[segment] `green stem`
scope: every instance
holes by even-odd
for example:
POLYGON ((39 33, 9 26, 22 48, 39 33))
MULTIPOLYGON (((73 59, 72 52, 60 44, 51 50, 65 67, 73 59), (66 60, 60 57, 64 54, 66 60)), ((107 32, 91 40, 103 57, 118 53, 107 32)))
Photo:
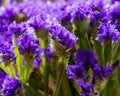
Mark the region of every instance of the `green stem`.
POLYGON ((47 62, 46 61, 45 57, 43 55, 42 60, 42 64, 44 72, 44 76, 43 74, 44 78, 44 84, 45 92, 44 96, 48 96, 49 92, 49 87, 48 89, 49 81, 49 67, 47 62))
MULTIPOLYGON (((45 89, 44 96, 48 96, 49 92, 49 86, 48 88, 49 82, 49 66, 47 62, 46 61, 45 55, 43 55, 42 58, 42 63, 44 75, 43 74, 44 82, 44 87, 45 89)), ((43 49, 47 48, 46 40, 39 39, 41 40, 40 43, 40 44, 43 49)))
POLYGON ((59 61, 59 68, 60 68, 58 72, 58 75, 55 88, 53 95, 54 96, 58 96, 59 90, 60 92, 60 88, 61 86, 64 92, 64 96, 72 96, 71 93, 68 79, 67 78, 65 73, 65 69, 67 62, 67 58, 68 58, 67 54, 63 56, 60 56, 59 61))
POLYGON ((63 77, 62 86, 64 94, 64 96, 72 96, 71 93, 69 82, 66 76, 66 74, 64 74, 63 77))
POLYGON ((62 83, 64 72, 65 71, 64 66, 64 61, 62 57, 62 55, 59 60, 61 61, 59 61, 60 63, 59 69, 60 68, 58 75, 56 84, 55 89, 53 95, 54 96, 58 96, 58 93, 60 89, 60 87, 62 83))

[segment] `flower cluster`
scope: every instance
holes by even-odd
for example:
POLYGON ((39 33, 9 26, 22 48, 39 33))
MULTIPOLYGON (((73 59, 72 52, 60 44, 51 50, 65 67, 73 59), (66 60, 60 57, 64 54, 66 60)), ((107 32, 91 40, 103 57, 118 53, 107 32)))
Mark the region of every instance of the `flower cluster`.
MULTIPOLYGON (((46 96, 62 96, 60 95, 66 96, 66 94, 70 96, 99 96, 97 95, 106 96, 111 94, 106 94, 110 88, 107 88, 107 85, 113 86, 113 90, 120 85, 119 75, 120 47, 120 0, 0 0, 0 68, 4 71, 0 71, 0 96, 20 96, 21 94, 25 96, 42 96, 43 93, 46 96), (29 91, 24 93, 24 90, 29 91), (115 80, 115 84, 109 82, 114 82, 115 80)), ((117 94, 120 89, 118 87, 117 94)), ((110 93, 115 93, 114 91, 110 93)))
POLYGON ((76 81, 78 86, 80 86, 83 92, 82 93, 80 96, 84 96, 84 95, 86 96, 86 94, 90 94, 87 96, 93 96, 91 95, 96 93, 94 89, 94 87, 97 82, 96 80, 99 79, 100 81, 100 82, 105 78, 111 75, 113 71, 113 70, 110 66, 109 64, 105 64, 107 65, 104 67, 98 65, 98 58, 95 53, 94 53, 89 50, 84 50, 86 51, 81 50, 77 50, 79 51, 75 52, 74 56, 74 60, 75 64, 69 65, 68 65, 66 69, 66 73, 69 79, 72 79, 76 81), (92 74, 89 72, 92 71, 92 74), (91 77, 91 81, 89 80, 91 77), (78 80, 79 79, 81 80, 78 80))
POLYGON ((4 72, 0 72, 0 92, 2 96, 15 96, 20 92, 21 84, 19 81, 13 78, 4 72))

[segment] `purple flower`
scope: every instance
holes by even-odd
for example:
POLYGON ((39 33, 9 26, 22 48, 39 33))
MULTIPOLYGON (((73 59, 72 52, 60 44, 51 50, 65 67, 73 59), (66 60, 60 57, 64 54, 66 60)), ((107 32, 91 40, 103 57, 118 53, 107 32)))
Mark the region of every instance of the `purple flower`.
POLYGON ((66 68, 66 73, 68 78, 71 79, 77 79, 83 77, 85 75, 84 70, 84 68, 80 65, 82 64, 77 64, 79 65, 68 65, 66 68))
POLYGON ((87 60, 86 56, 86 52, 82 50, 78 50, 78 51, 74 53, 74 60, 76 64, 78 63, 82 63, 86 62, 86 58, 87 60))
POLYGON ((103 76, 105 77, 110 76, 113 72, 113 71, 109 64, 106 64, 106 65, 103 70, 103 76))
POLYGON ((96 54, 89 50, 84 51, 82 50, 77 50, 79 51, 75 52, 74 56, 74 60, 76 64, 79 63, 83 64, 83 65, 85 69, 92 68, 92 69, 97 65, 98 61, 98 56, 97 58, 96 54))
POLYGON ((2 6, 0 9, 0 18, 4 19, 8 19, 12 21, 12 19, 13 21, 15 17, 20 11, 18 6, 20 5, 16 4, 12 3, 14 4, 9 4, 6 6, 2 6))
POLYGON ((31 18, 30 19, 28 22, 28 24, 36 30, 39 29, 44 28, 48 28, 50 26, 51 22, 49 19, 49 15, 40 14, 36 16, 34 16, 31 18))
POLYGON ((101 22, 98 28, 98 37, 96 39, 101 42, 104 43, 105 43, 109 40, 113 40, 115 42, 119 42, 120 40, 120 32, 117 30, 115 25, 113 24, 108 23, 110 22, 106 23, 103 23, 101 22))
POLYGON ((120 66, 120 65, 119 61, 117 61, 112 65, 111 69, 112 67, 112 70, 114 70, 120 66))
POLYGON ((85 92, 81 94, 79 95, 81 96, 91 96, 93 95, 89 92, 85 92))
POLYGON ((48 45, 48 48, 44 50, 45 58, 46 56, 46 61, 49 62, 51 58, 54 54, 53 50, 50 45, 49 47, 48 45))
POLYGON ((92 84, 95 84, 98 77, 99 80, 103 80, 103 68, 100 66, 96 66, 93 70, 93 75, 92 84))
POLYGON ((91 11, 90 7, 84 4, 85 5, 81 4, 78 4, 80 5, 75 5, 72 12, 71 13, 71 22, 74 22, 76 20, 83 20, 84 19, 88 16, 91 11))
POLYGON ((17 36, 18 36, 24 33, 27 29, 27 24, 26 23, 22 23, 18 24, 15 22, 14 22, 10 24, 8 28, 9 31, 17 36))
POLYGON ((114 22, 116 20, 119 19, 120 13, 120 2, 115 2, 114 4, 109 7, 108 12, 109 10, 109 15, 114 22))
POLYGON ((15 96, 16 92, 21 90, 18 89, 22 86, 21 85, 20 82, 17 80, 8 75, 7 74, 2 85, 2 87, 1 92, 2 96, 15 96))
POLYGON ((28 54, 29 57, 30 55, 29 59, 30 58, 35 60, 33 62, 35 67, 38 67, 36 66, 40 65, 42 53, 42 50, 40 46, 39 45, 39 41, 34 38, 36 37, 34 37, 30 34, 24 34, 24 35, 19 37, 17 41, 18 45, 18 48, 21 54, 23 55, 28 54))
POLYGON ((0 91, 2 89, 2 85, 4 81, 6 74, 5 72, 1 72, 1 69, 0 72, 0 91))
POLYGON ((14 53, 14 47, 9 41, 5 41, 5 40, 3 36, 0 36, 0 53, 2 58, 1 58, 0 62, 3 62, 8 64, 8 62, 12 62, 10 61, 15 62, 16 58, 16 55, 14 53))
POLYGON ((90 92, 94 89, 93 85, 88 83, 89 82, 85 82, 84 80, 78 80, 76 81, 78 86, 80 86, 84 93, 85 92, 90 92))
POLYGON ((76 43, 77 41, 77 37, 72 33, 71 33, 66 29, 62 26, 58 25, 54 25, 50 27, 49 30, 49 31, 52 36, 52 38, 54 38, 60 43, 68 48, 72 48, 76 43))

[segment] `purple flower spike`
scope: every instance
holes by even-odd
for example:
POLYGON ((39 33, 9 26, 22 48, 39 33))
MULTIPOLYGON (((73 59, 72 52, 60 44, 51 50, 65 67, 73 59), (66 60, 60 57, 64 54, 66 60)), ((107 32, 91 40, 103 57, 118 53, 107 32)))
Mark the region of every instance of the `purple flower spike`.
POLYGON ((106 64, 106 65, 103 70, 103 76, 105 77, 110 76, 113 72, 113 71, 109 64, 106 64))
POLYGON ((107 23, 100 23, 99 27, 98 28, 98 37, 96 39, 101 42, 104 43, 105 43, 109 40, 111 39, 112 40, 115 42, 120 42, 120 32, 117 30, 115 25, 114 24, 110 24, 109 22, 107 23))
POLYGON ((2 89, 1 90, 2 96, 15 96, 16 93, 14 93, 18 91, 21 86, 20 82, 8 75, 7 74, 2 85, 2 89), (16 90, 17 90, 17 91, 16 91, 16 90))
POLYGON ((55 38, 58 42, 62 44, 68 48, 72 48, 76 43, 77 41, 77 37, 73 34, 71 33, 66 29, 62 26, 58 25, 53 25, 55 26, 51 26, 49 29, 49 31, 53 38, 55 38))
POLYGON ((89 92, 93 90, 94 89, 93 85, 88 83, 83 80, 78 80, 76 81, 79 87, 80 86, 82 88, 83 92, 89 92))
MULTIPOLYGON (((0 91, 2 89, 2 85, 4 81, 6 74, 5 72, 0 72, 0 91)), ((1 71, 1 70, 0 69, 0 71, 1 71)))
POLYGON ((39 41, 35 39, 32 35, 28 34, 24 34, 24 35, 19 37, 18 40, 18 46, 19 50, 22 55, 28 54, 32 60, 33 58, 34 60, 33 62, 34 66, 35 67, 39 66, 41 62, 42 50, 40 46, 39 45, 39 41), (32 54, 32 59, 31 57, 32 54))
POLYGON ((68 65, 66 68, 66 73, 69 79, 77 79, 83 77, 85 75, 84 70, 84 69, 81 65, 81 64, 77 65, 68 65))

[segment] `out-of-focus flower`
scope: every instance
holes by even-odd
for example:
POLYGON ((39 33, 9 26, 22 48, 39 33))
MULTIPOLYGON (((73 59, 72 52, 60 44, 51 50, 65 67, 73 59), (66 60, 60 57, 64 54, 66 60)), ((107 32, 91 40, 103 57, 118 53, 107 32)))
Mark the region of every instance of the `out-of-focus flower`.
POLYGON ((2 87, 1 92, 2 96, 15 96, 16 92, 17 92, 21 91, 18 89, 21 87, 21 83, 17 80, 8 75, 6 75, 6 76, 3 83, 2 82, 2 87))
POLYGON ((101 22, 98 28, 98 37, 96 39, 101 42, 104 43, 105 43, 109 40, 113 40, 115 42, 119 42, 120 40, 120 32, 117 30, 115 25, 113 24, 108 23, 110 22, 106 23, 103 23, 101 22))

